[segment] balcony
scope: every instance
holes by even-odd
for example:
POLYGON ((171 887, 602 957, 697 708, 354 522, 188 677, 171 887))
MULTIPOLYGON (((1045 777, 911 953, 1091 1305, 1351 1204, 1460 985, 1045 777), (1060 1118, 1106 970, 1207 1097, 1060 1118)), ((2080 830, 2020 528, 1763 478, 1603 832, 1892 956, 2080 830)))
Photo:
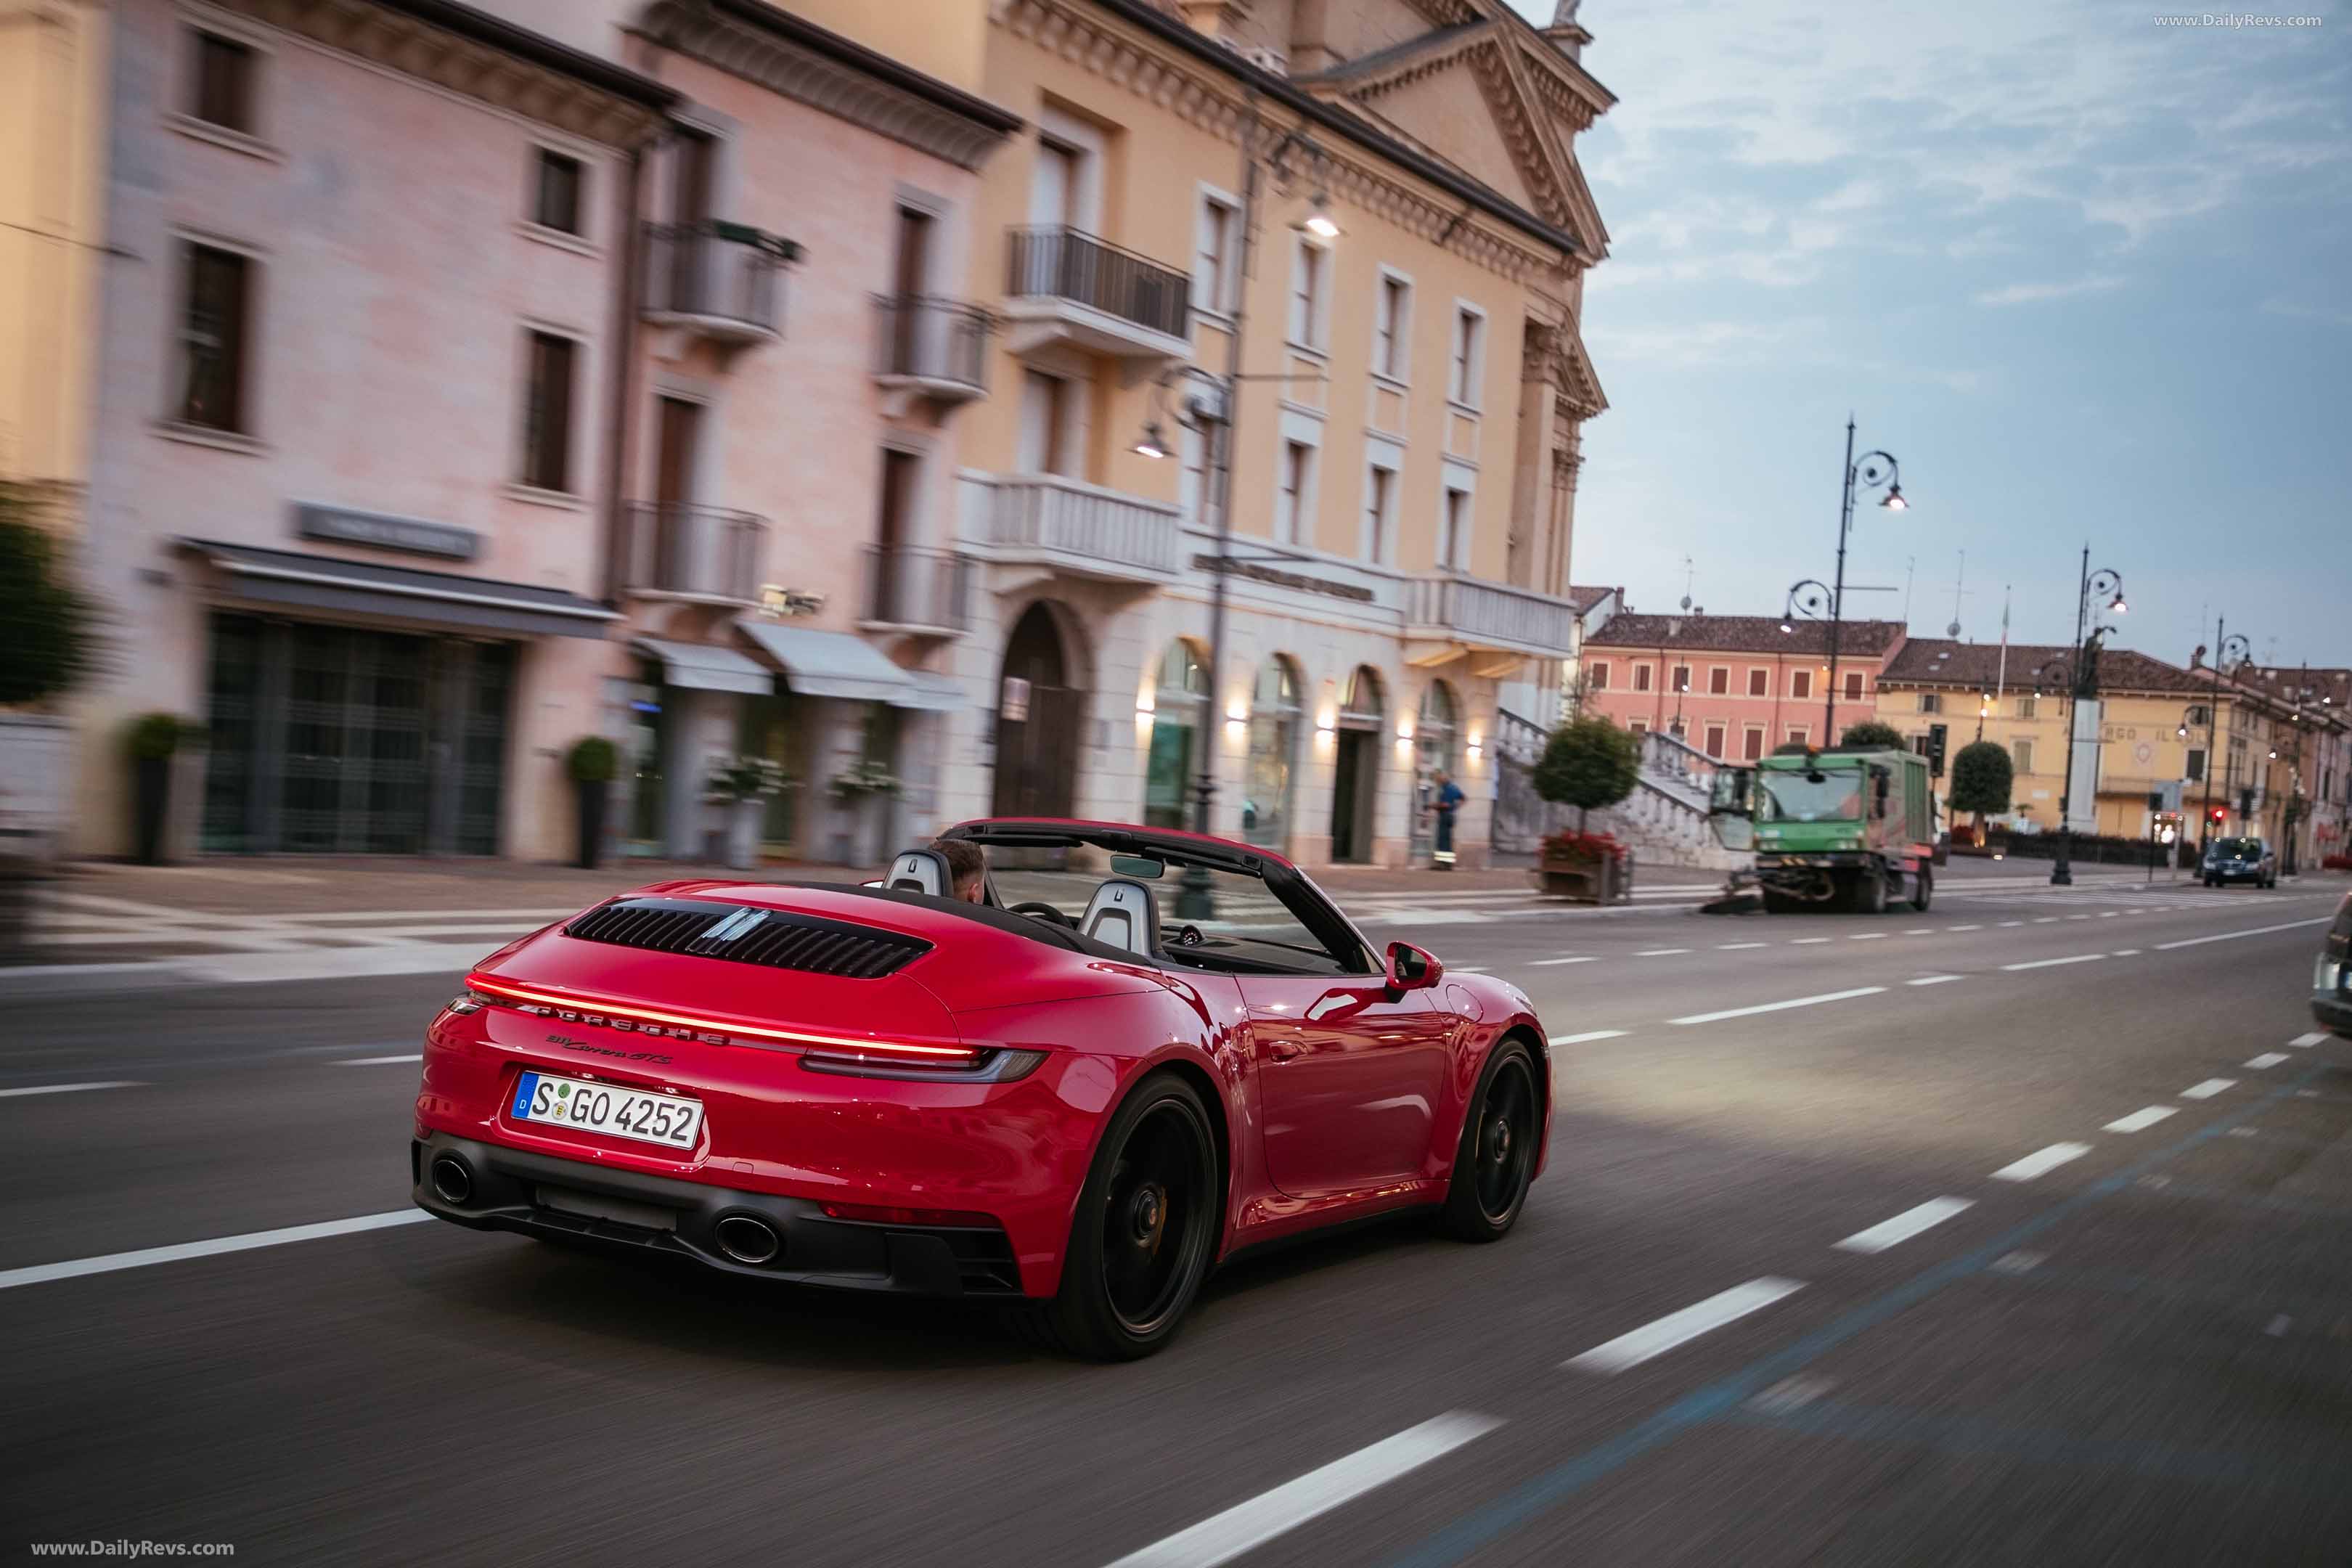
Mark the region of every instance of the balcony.
POLYGON ((1477 675, 1507 675, 1526 658, 1568 658, 1576 614, 1568 601, 1528 589, 1439 572, 1409 580, 1403 598, 1407 662, 1418 666, 1440 665, 1467 654, 1477 675))
POLYGON ((664 598, 719 605, 751 605, 759 603, 766 520, 755 514, 688 503, 634 502, 625 510, 620 556, 623 591, 640 598, 664 598))
POLYGON ((1003 313, 1010 325, 1007 346, 1023 354, 1051 344, 1067 344, 1097 354, 1150 361, 1189 359, 1189 276, 1073 228, 1050 226, 1014 228, 1008 233, 1008 271, 1003 313))
POLYGON ((782 268, 799 254, 795 244, 740 225, 707 221, 688 224, 645 224, 641 263, 643 313, 647 322, 725 347, 740 347, 773 341, 782 335, 782 268))
POLYGON ((962 635, 968 625, 967 595, 970 559, 957 552, 910 546, 876 544, 866 548, 866 592, 859 626, 861 630, 914 637, 949 638, 962 635))
POLYGON ((995 321, 984 309, 959 300, 918 295, 874 296, 876 335, 875 375, 878 384, 887 392, 906 396, 920 396, 943 405, 958 404, 985 395, 987 342, 995 321))
POLYGON ((1045 574, 1110 583, 1158 586, 1174 581, 1180 551, 1178 507, 1055 476, 1013 476, 965 473, 961 501, 963 537, 992 563, 1036 566, 1045 574))

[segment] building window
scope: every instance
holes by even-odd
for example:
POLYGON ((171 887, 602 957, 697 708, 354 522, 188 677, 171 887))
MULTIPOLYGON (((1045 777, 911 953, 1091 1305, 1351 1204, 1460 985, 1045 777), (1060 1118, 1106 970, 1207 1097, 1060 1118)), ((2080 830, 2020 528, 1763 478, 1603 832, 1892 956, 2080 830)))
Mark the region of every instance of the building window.
POLYGON ((526 485, 549 491, 568 492, 572 489, 570 462, 572 413, 577 345, 572 339, 538 331, 530 332, 521 481, 526 485))
POLYGON ((1804 726, 1790 726, 1787 731, 1787 744, 1801 746, 1809 744, 1809 730, 1804 726))
POLYGON ((2202 782, 2206 775, 2206 749, 2200 747, 2187 749, 2184 777, 2189 782, 2202 782))
POLYGON ((1691 670, 1689 666, 1677 666, 1673 668, 1671 689, 1677 693, 1688 692, 1691 689, 1691 670))
POLYGON ((1232 309, 1234 242, 1238 222, 1236 205, 1223 195, 1203 191, 1196 224, 1196 250, 1193 284, 1196 308, 1215 314, 1229 314, 1232 309))
POLYGON ((1742 757, 1744 761, 1752 762, 1759 760, 1763 752, 1766 731, 1761 725, 1748 726, 1743 738, 1742 757))
POLYGON ((1811 671, 1806 668, 1790 672, 1790 696, 1792 700, 1806 700, 1811 697, 1811 671))
POLYGON ((1295 244, 1287 336, 1292 344, 1318 351, 1323 345, 1326 317, 1326 281, 1330 261, 1325 248, 1302 237, 1295 244))
POLYGON ((1374 374, 1398 382, 1405 379, 1408 370, 1406 349, 1410 326, 1410 284, 1399 277, 1383 274, 1380 280, 1380 292, 1377 300, 1372 368, 1374 374))
POLYGON ((1727 667, 1713 667, 1710 671, 1708 689, 1710 695, 1727 695, 1730 671, 1727 667))
MULTIPOLYGON (((1937 692, 1924 691, 1917 695, 1917 710, 1922 713, 1939 713, 1943 711, 1942 694, 1937 692)), ((1849 696, 1856 695, 1850 690, 1849 696)))
POLYGON ((1197 765, 1196 747, 1208 700, 1207 675, 1192 643, 1180 638, 1169 646, 1157 672, 1145 784, 1144 819, 1148 826, 1179 829, 1186 825, 1188 802, 1197 765))
POLYGON ((1288 441, 1284 444, 1274 535, 1278 542, 1297 543, 1311 532, 1306 511, 1312 504, 1312 482, 1315 448, 1302 442, 1288 441))
POLYGON ((543 147, 537 153, 537 176, 531 220, 542 227, 574 236, 583 233, 583 198, 584 187, 584 166, 579 159, 543 147))
POLYGON ((256 126, 254 98, 257 60, 255 49, 245 43, 200 29, 194 33, 188 111, 192 118, 238 133, 253 135, 256 126))
POLYGON ((1848 700, 1859 700, 1864 697, 1865 675, 1863 671, 1856 670, 1848 672, 1845 679, 1845 696, 1848 700))
POLYGON ((1649 726, 1646 721, 1637 718, 1630 721, 1628 728, 1630 733, 1638 739, 1646 736, 1649 732, 1649 726))
POLYGON ((1633 667, 1633 689, 1638 692, 1649 692, 1653 687, 1653 667, 1646 664, 1638 664, 1633 667))
POLYGON ((1474 408, 1479 405, 1479 390, 1482 380, 1485 316, 1471 307, 1457 307, 1454 331, 1449 396, 1456 404, 1474 408))
POLYGON ((2016 699, 2015 713, 2019 719, 2034 719, 2038 714, 2038 698, 2032 694, 2024 694, 2016 699))
POLYGON ((1470 492, 1449 487, 1444 492, 1438 565, 1445 569, 1459 570, 1465 566, 1469 552, 1470 492))
POLYGON ((1769 695, 1769 670, 1761 667, 1749 669, 1748 676, 1748 695, 1756 698, 1762 698, 1769 695))
POLYGON ((1724 753, 1726 728, 1723 724, 1710 724, 1705 727, 1704 735, 1705 739, 1704 749, 1709 756, 1720 759, 1724 753))
POLYGON ((1182 515, 1190 521, 1205 521, 1211 499, 1208 479, 1209 440, 1200 427, 1190 423, 1180 425, 1180 505, 1182 515))
POLYGON ((2185 716, 2185 722, 2193 728, 2206 726, 2210 723, 2210 709, 2204 705, 2193 705, 2189 708, 2185 716))
POLYGON ((1076 444, 1069 436, 1076 401, 1068 377, 1024 368, 1016 460, 1020 473, 1076 476, 1071 469, 1076 444))
POLYGON ((1363 542, 1363 558, 1375 563, 1385 563, 1390 559, 1392 505, 1395 474, 1391 469, 1375 465, 1369 468, 1367 477, 1363 542))
POLYGON ((2011 742, 2012 756, 2014 772, 2021 776, 2034 773, 2034 744, 2032 740, 2019 739, 2011 742))
POLYGON ((1295 663, 1278 653, 1261 668, 1255 683, 1249 722, 1245 785, 1242 807, 1244 837, 1250 843, 1278 850, 1285 847, 1290 819, 1302 684, 1295 663))
POLYGON ((193 243, 185 250, 184 305, 180 344, 182 365, 181 392, 173 416, 181 424, 226 432, 248 433, 247 386, 252 262, 244 255, 193 243))
POLYGON ((1587 667, 1587 689, 1593 692, 1606 691, 1609 688, 1610 665, 1604 661, 1596 661, 1587 667))

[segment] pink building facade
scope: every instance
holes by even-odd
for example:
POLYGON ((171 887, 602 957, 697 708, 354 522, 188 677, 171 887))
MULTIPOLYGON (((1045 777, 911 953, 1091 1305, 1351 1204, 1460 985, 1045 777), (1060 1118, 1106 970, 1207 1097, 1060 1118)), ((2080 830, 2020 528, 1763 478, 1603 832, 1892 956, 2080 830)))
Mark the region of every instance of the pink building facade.
MULTIPOLYGON (((1786 632, 1770 617, 1693 615, 1665 616, 1620 613, 1584 637, 1580 657, 1581 700, 1584 707, 1637 732, 1670 732, 1707 755, 1727 760, 1754 760, 1786 743, 1834 744, 1836 735, 1824 736, 1829 715, 1828 626, 1797 621, 1786 632)), ((1842 626, 1836 676, 1835 727, 1839 731, 1874 716, 1879 673, 1902 645, 1905 632, 1897 622, 1853 622, 1842 626)))

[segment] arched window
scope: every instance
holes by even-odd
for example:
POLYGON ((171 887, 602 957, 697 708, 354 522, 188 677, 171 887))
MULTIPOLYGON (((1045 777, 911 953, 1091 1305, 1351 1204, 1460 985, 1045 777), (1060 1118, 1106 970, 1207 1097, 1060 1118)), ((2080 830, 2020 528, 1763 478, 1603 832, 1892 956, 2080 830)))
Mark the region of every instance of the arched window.
POLYGON ((1431 809, 1438 789, 1437 775, 1458 772, 1458 701, 1452 688, 1444 680, 1432 680, 1423 690, 1414 729, 1415 805, 1413 830, 1415 860, 1433 843, 1434 819, 1431 809))
POLYGON ((1253 695, 1242 816, 1244 837, 1250 843, 1278 850, 1286 847, 1289 831, 1302 684, 1296 664, 1286 656, 1275 655, 1260 668, 1253 695))
POLYGON ((1201 758, 1208 693, 1206 673, 1193 643, 1182 638, 1172 641, 1159 665, 1152 700, 1142 819, 1150 826, 1181 828, 1189 825, 1193 784, 1201 758))
POLYGON ((1380 729, 1384 719, 1385 704, 1379 673, 1370 666, 1358 666, 1349 675, 1338 718, 1339 727, 1345 729, 1380 729))
POLYGON ((1349 674, 1336 721, 1338 732, 1334 739, 1330 830, 1331 859, 1339 862, 1370 863, 1377 848, 1374 837, 1376 795, 1382 762, 1385 702, 1380 674, 1370 666, 1358 666, 1349 674))

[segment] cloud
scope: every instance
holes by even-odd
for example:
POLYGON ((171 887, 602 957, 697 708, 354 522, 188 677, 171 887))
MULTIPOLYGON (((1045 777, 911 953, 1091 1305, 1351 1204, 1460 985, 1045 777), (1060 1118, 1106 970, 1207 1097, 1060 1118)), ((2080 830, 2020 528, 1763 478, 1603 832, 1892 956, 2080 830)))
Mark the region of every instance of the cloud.
POLYGON ((2264 313, 2301 320, 2313 321, 2334 326, 2352 327, 2352 310, 2311 305, 2278 299, 2264 301, 2262 309, 2264 313))
POLYGON ((2060 282, 2019 282, 1975 295, 1978 304, 1998 307, 2037 302, 2111 289, 2121 286, 2124 279, 2117 276, 2103 275, 2060 282))

